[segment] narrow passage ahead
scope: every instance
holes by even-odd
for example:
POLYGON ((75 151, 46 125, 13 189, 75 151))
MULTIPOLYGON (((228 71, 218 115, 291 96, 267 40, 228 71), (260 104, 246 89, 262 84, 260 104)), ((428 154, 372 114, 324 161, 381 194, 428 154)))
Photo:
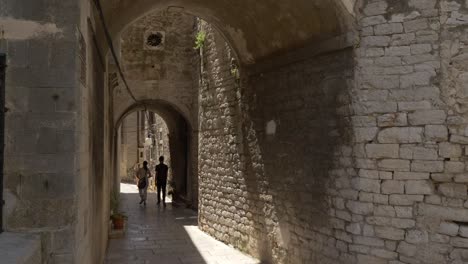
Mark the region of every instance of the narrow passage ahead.
POLYGON ((256 264, 260 262, 218 241, 199 230, 197 226, 197 212, 182 207, 176 208, 169 202, 166 208, 156 205, 156 195, 148 192, 148 202, 146 208, 138 204, 140 200, 137 187, 129 184, 121 184, 122 209, 128 216, 127 234, 124 238, 110 240, 105 264, 226 264, 256 264))

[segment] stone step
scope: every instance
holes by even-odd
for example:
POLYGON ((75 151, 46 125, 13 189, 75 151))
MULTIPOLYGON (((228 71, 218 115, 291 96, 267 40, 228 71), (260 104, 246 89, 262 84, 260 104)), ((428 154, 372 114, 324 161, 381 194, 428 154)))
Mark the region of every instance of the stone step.
POLYGON ((41 247, 41 241, 39 237, 31 234, 14 233, 5 232, 5 233, 0 234, 0 256, 2 256, 0 260, 0 264, 42 264, 41 247))

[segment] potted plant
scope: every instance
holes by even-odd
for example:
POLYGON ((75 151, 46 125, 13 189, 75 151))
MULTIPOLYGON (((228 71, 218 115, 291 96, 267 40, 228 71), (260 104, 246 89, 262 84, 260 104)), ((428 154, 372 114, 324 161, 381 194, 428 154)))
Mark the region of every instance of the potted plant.
POLYGON ((120 197, 118 193, 114 192, 111 193, 110 206, 111 211, 110 214, 110 218, 112 222, 113 228, 117 230, 122 230, 124 227, 125 220, 128 218, 125 214, 119 211, 120 201, 120 197))
POLYGON ((114 229, 119 230, 120 230, 124 229, 125 219, 126 221, 127 217, 125 214, 121 213, 114 213, 111 215, 111 219, 113 224, 114 229))

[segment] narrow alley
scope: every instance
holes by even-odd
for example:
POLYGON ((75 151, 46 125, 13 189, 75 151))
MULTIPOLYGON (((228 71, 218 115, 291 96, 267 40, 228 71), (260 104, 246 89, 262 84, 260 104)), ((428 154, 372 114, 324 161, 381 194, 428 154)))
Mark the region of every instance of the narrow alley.
POLYGON ((0 195, 0 264, 301 264, 468 264, 468 0, 0 0, 0 195), (148 188, 170 193, 177 205, 157 206, 155 194, 150 192, 146 207, 141 205, 135 181, 139 183, 143 201, 148 188))
POLYGON ((151 263, 166 264, 255 264, 260 262, 218 241, 199 230, 197 226, 197 212, 181 207, 176 208, 169 202, 167 207, 156 206, 156 193, 148 193, 148 203, 146 208, 138 205, 139 199, 138 190, 135 185, 121 183, 122 207, 128 216, 128 223, 127 232, 124 238, 110 240, 105 264, 147 264, 151 263))

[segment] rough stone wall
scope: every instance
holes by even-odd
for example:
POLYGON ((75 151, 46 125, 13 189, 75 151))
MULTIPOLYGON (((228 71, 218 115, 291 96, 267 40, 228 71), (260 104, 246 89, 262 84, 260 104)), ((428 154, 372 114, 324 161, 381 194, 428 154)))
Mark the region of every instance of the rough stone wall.
POLYGON ((6 204, 5 211, 5 229, 12 232, 22 232, 37 233, 42 239, 42 257, 44 262, 63 263, 73 258, 76 239, 74 235, 77 193, 75 187, 78 176, 76 161, 78 156, 77 145, 78 118, 79 104, 76 95, 80 88, 77 78, 78 42, 76 31, 80 15, 79 0, 66 0, 59 3, 48 1, 15 1, 1 0, 0 4, 1 52, 6 52, 8 59, 8 66, 6 74, 6 109, 4 187, 6 204))
POLYGON ((238 79, 233 54, 223 38, 208 25, 202 23, 201 30, 207 32, 207 40, 203 50, 204 79, 200 90, 201 98, 199 158, 200 182, 200 225, 203 230, 215 237, 262 259, 274 263, 337 263, 349 256, 338 254, 335 237, 346 237, 346 233, 333 229, 342 224, 332 216, 332 195, 338 195, 335 186, 339 186, 352 172, 351 150, 350 108, 351 101, 349 94, 353 77, 353 52, 349 49, 278 67, 258 67, 260 71, 253 67, 240 72, 242 81, 238 79))
POLYGON ((354 229, 347 230, 349 241, 341 250, 356 256, 357 263, 463 263, 467 261, 466 252, 468 241, 464 232, 468 220, 466 175, 466 160, 464 156, 466 119, 464 112, 463 77, 466 70, 466 62, 459 61, 465 52, 466 32, 466 3, 462 1, 363 1, 359 21, 361 42, 356 54, 357 66, 356 75, 357 85, 353 100, 355 141, 354 154, 358 176, 348 183, 354 195, 346 199, 344 204, 349 211, 349 218, 341 218, 345 226, 357 222, 354 229))
POLYGON ((466 230, 468 224, 466 166, 466 100, 467 64, 466 60, 467 6, 465 1, 413 1, 362 1, 358 15, 360 42, 355 51, 343 50, 285 66, 245 70, 241 87, 237 86, 230 73, 231 58, 223 40, 208 28, 209 35, 204 54, 206 81, 201 90, 200 173, 200 222, 202 229, 215 237, 258 256, 280 263, 465 263, 468 245, 466 230))
MULTIPOLYGON (((166 11, 153 13, 143 17, 127 28, 121 38, 121 59, 127 78, 134 93, 138 100, 162 100, 171 104, 191 123, 197 121, 197 116, 193 110, 196 105, 196 91, 193 87, 192 76, 192 59, 195 54, 194 50, 193 29, 195 17, 181 12, 166 11), (164 42, 156 49, 150 49, 145 45, 148 32, 164 32, 164 42)), ((122 116, 127 109, 135 103, 129 97, 124 87, 121 83, 115 90, 115 116, 116 120, 122 116)))
POLYGON ((77 54, 78 58, 77 71, 80 88, 75 95, 79 105, 77 117, 78 127, 76 149, 78 156, 76 162, 78 177, 76 177, 75 187, 77 191, 77 200, 75 206, 76 214, 74 218, 75 228, 73 235, 76 239, 73 258, 63 260, 63 263, 102 263, 107 245, 110 208, 110 191, 113 186, 111 180, 113 175, 112 170, 111 148, 112 144, 112 121, 111 95, 107 85, 105 56, 97 49, 96 34, 99 23, 91 19, 93 6, 91 1, 81 0, 81 18, 80 25, 77 29, 79 48, 77 54))
POLYGON ((129 170, 134 167, 135 164, 138 163, 139 145, 137 138, 138 129, 137 128, 137 111, 127 116, 122 123, 122 127, 121 130, 123 134, 122 137, 122 142, 120 150, 122 154, 122 159, 120 160, 122 169, 120 174, 122 179, 127 180, 133 181, 134 177, 129 175, 129 170))

